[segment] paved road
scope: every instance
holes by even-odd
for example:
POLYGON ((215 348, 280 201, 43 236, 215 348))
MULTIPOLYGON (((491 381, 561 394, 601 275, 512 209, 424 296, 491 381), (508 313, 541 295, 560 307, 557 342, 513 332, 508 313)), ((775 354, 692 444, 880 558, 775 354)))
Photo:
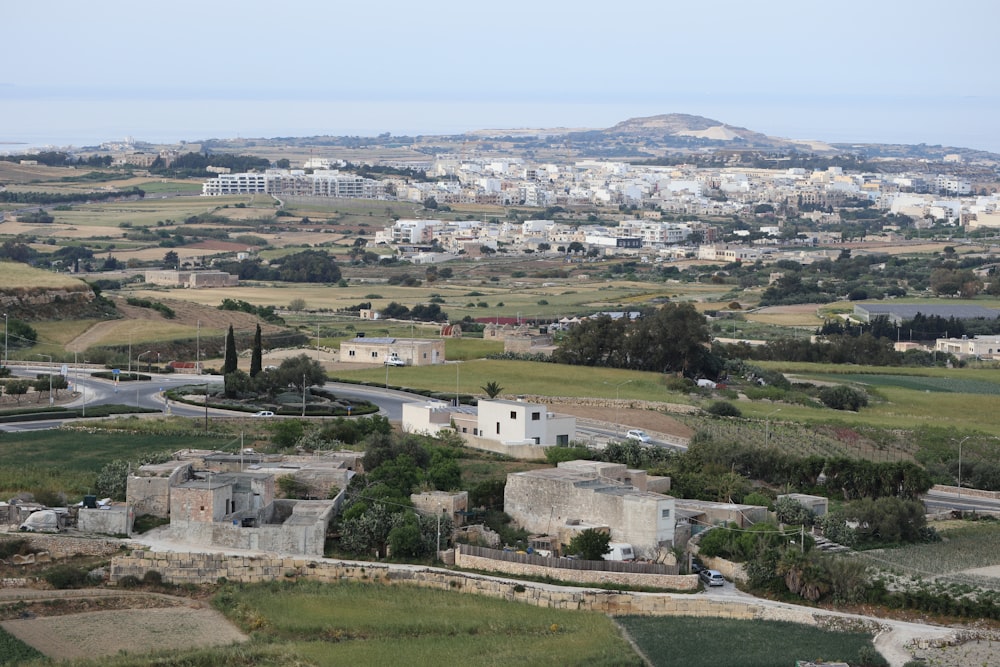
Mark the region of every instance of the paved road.
POLYGON ((927 512, 932 513, 953 510, 959 510, 967 512, 975 511, 980 512, 989 511, 1000 512, 1000 500, 974 497, 966 494, 949 493, 938 491, 929 491, 923 498, 927 512))

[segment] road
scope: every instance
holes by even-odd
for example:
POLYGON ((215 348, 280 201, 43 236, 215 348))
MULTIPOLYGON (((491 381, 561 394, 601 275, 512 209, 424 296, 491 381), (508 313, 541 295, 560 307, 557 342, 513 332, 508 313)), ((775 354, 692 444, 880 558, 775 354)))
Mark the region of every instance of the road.
MULTIPOLYGON (((78 369, 71 367, 67 376, 71 389, 80 393, 74 400, 59 404, 65 407, 81 408, 82 414, 86 414, 87 407, 108 404, 125 404, 157 410, 166 414, 195 418, 205 416, 205 407, 172 401, 167 401, 163 391, 183 385, 196 385, 223 383, 222 375, 150 374, 151 380, 123 382, 116 384, 109 380, 92 377, 93 369, 78 369)), ((401 421, 402 405, 408 402, 424 402, 426 398, 398 391, 341 383, 327 383, 324 388, 345 398, 372 402, 379 407, 380 413, 392 421, 401 421)), ((57 427, 72 419, 56 418, 48 420, 0 424, 0 430, 9 432, 39 430, 57 427)), ((13 374, 22 377, 31 378, 60 368, 47 365, 26 365, 12 368, 13 374)), ((209 417, 241 414, 209 407, 209 417)))
POLYGON ((982 512, 987 511, 1000 512, 1000 499, 993 499, 973 497, 966 494, 948 493, 937 491, 930 491, 923 498, 928 513, 934 513, 952 510, 960 510, 964 512, 982 512))

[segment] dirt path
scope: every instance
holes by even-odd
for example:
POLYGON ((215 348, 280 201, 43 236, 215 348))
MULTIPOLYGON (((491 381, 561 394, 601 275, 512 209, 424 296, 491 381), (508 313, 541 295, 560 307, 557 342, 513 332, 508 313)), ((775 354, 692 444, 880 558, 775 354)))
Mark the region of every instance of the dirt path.
POLYGON ((159 594, 101 589, 46 591, 19 589, 0 589, 0 601, 24 600, 29 601, 60 600, 64 601, 107 598, 125 598, 132 608, 95 611, 48 616, 32 616, 1 622, 3 629, 53 659, 62 660, 116 655, 119 651, 138 652, 157 650, 175 650, 224 645, 245 641, 249 638, 241 632, 220 613, 200 601, 159 594))

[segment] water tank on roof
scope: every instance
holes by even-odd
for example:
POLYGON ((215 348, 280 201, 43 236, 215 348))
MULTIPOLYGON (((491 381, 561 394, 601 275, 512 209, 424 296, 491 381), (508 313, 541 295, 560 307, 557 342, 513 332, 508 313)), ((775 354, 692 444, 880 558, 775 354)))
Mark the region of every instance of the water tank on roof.
POLYGON ((97 507, 97 500, 96 495, 85 495, 83 499, 83 508, 96 509, 97 507))

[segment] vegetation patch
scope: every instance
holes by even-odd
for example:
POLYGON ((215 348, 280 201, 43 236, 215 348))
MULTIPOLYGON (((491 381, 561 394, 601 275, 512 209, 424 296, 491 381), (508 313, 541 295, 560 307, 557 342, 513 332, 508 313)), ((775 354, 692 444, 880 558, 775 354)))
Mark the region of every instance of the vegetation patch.
POLYGON ((7 631, 0 627, 0 665, 17 665, 27 660, 39 659, 43 657, 40 652, 8 633, 7 631))
POLYGON ((865 654, 874 650, 870 634, 852 632, 835 632, 789 622, 752 620, 734 620, 717 618, 625 616, 617 619, 654 666, 713 667, 773 667, 777 665, 793 665, 799 660, 845 661, 853 665, 872 664, 859 661, 859 654, 866 649, 865 654))
POLYGON ((226 586, 213 600, 214 605, 246 630, 265 642, 288 642, 294 651, 319 664, 398 664, 401 660, 410 665, 468 664, 471 655, 488 659, 485 664, 523 664, 526 659, 535 664, 641 665, 611 621, 603 614, 549 609, 461 593, 404 586, 353 583, 325 584, 299 581, 238 587, 226 586))

